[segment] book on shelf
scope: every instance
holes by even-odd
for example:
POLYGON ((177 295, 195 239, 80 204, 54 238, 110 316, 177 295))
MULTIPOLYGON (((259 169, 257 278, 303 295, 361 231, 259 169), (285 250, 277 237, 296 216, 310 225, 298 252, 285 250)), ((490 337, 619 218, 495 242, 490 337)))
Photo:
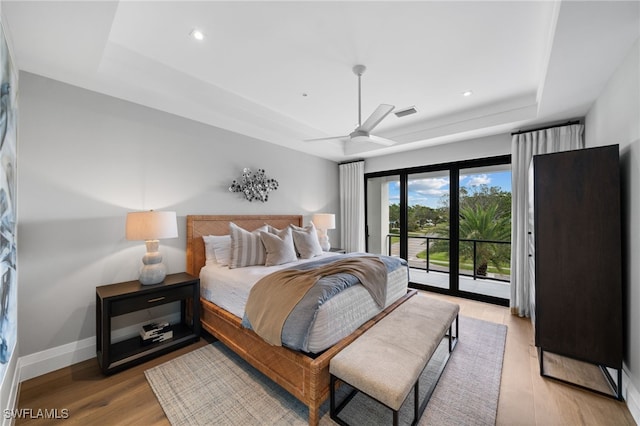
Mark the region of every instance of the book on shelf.
POLYGON ((143 345, 147 345, 149 344, 161 342, 171 339, 173 336, 173 332, 169 327, 168 331, 154 335, 149 337, 144 338, 146 337, 141 336, 141 340, 143 345))
POLYGON ((156 336, 164 333, 172 329, 168 322, 162 322, 160 323, 154 323, 143 325, 142 329, 140 332, 140 336, 144 339, 156 336))

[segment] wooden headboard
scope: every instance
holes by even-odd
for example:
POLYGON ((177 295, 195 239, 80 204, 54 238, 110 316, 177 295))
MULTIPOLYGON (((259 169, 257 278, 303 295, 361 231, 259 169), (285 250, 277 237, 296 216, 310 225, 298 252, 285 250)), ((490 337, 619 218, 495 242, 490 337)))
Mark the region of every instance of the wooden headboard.
POLYGON ((214 235, 225 235, 229 234, 229 221, 249 231, 253 231, 266 223, 280 229, 284 228, 291 224, 302 227, 303 215, 187 215, 187 261, 186 272, 195 276, 199 276, 200 270, 205 264, 205 255, 204 242, 201 236, 214 235))

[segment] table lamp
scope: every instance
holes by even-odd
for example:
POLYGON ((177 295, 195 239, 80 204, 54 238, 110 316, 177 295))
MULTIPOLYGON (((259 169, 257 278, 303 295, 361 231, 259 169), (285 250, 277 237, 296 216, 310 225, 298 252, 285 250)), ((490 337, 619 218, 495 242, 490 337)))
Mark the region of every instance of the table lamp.
POLYGON ((335 215, 326 213, 313 214, 312 221, 319 233, 319 242, 321 247, 323 251, 330 251, 330 243, 327 231, 330 229, 335 229, 335 215))
POLYGON ((142 285, 149 285, 161 283, 164 279, 166 275, 166 267, 162 262, 162 254, 158 251, 160 239, 170 238, 174 238, 178 237, 176 212, 156 211, 151 210, 142 212, 131 212, 127 214, 126 225, 126 240, 144 240, 146 244, 146 253, 142 260, 144 265, 141 270, 139 280, 142 285))

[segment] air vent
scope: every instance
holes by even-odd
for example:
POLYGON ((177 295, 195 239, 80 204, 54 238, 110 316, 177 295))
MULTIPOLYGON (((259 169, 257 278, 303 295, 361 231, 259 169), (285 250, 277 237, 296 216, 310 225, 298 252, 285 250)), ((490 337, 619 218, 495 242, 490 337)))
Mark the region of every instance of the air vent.
POLYGON ((414 105, 403 109, 397 110, 393 113, 398 117, 402 117, 416 113, 417 111, 414 105))

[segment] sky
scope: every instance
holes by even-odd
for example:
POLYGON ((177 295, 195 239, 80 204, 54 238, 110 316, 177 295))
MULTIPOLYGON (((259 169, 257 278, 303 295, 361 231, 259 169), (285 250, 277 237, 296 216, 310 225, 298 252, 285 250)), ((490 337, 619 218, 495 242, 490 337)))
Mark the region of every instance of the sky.
MULTIPOLYGON (((449 190, 449 178, 443 176, 426 179, 409 179, 409 205, 422 205, 434 208, 442 207, 440 201, 443 194, 448 194, 449 190)), ((504 191, 511 192, 511 171, 498 171, 494 172, 460 175, 460 186, 470 188, 480 185, 485 184, 490 187, 495 186, 499 187, 504 191)), ((399 204, 399 181, 389 182, 389 204, 399 204)))

